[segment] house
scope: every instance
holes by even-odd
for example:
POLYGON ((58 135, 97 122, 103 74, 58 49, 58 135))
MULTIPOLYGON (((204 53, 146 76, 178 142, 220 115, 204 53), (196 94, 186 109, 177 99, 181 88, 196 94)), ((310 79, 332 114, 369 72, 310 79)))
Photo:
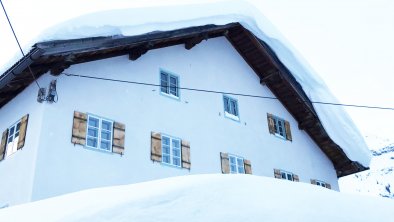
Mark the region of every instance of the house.
MULTIPOLYGON (((181 175, 215 173, 243 173, 314 184, 339 191, 337 178, 368 169, 368 165, 349 154, 349 147, 341 147, 327 131, 322 118, 288 66, 283 63, 274 47, 245 27, 246 23, 232 22, 224 24, 214 24, 208 23, 126 36, 116 35, 43 41, 35 44, 29 53, 2 74, 0 80, 0 128, 3 133, 0 150, 0 206, 15 205, 89 188, 134 183, 181 175)), ((360 146, 361 157, 366 151, 360 146)))

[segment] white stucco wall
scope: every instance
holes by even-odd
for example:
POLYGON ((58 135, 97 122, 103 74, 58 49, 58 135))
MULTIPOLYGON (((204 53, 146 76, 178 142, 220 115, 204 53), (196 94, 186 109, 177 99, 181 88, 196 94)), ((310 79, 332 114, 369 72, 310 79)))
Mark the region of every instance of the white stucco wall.
MULTIPOLYGON (((274 168, 286 170, 299 175, 301 182, 310 183, 310 179, 319 179, 330 183, 334 189, 338 190, 336 174, 331 162, 305 132, 298 129, 297 123, 279 101, 235 96, 230 96, 238 100, 240 123, 223 117, 223 95, 181 90, 180 101, 161 95, 159 87, 138 85, 64 76, 54 77, 46 74, 39 80, 46 83, 56 78, 59 101, 53 104, 46 104, 42 124, 42 135, 35 168, 32 201, 92 187, 132 183, 179 175, 210 173, 221 173, 220 152, 235 154, 251 160, 253 174, 272 177, 274 168), (125 156, 90 150, 71 143, 72 122, 74 110, 93 114, 126 124, 125 156), (161 165, 150 160, 150 131, 160 132, 190 141, 192 166, 190 171, 161 165), (291 125, 293 141, 286 141, 268 133, 267 113, 271 113, 289 121, 291 125)), ((127 55, 73 66, 65 71, 70 73, 118 79, 159 84, 159 70, 163 69, 178 75, 180 79, 180 87, 186 87, 265 96, 273 96, 268 88, 259 84, 259 78, 225 38, 218 38, 205 41, 190 50, 185 50, 182 45, 149 51, 136 61, 129 60, 127 55)))
POLYGON ((0 161, 0 207, 10 206, 31 201, 33 182, 35 171, 36 155, 40 140, 41 131, 42 116, 45 104, 38 103, 36 98, 38 90, 36 84, 32 84, 7 104, 0 109, 0 129, 1 133, 21 119, 24 115, 29 114, 25 143, 24 147, 13 154, 0 161))

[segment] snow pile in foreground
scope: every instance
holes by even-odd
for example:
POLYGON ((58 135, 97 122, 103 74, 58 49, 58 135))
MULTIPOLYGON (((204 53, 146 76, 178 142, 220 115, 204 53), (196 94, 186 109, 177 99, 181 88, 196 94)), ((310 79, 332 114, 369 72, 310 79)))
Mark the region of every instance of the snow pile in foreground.
MULTIPOLYGON (((210 24, 222 25, 234 22, 238 22, 268 44, 274 51, 283 64, 288 68, 299 83, 311 101, 338 103, 337 99, 332 95, 322 79, 316 74, 296 51, 260 12, 250 5, 243 1, 225 1, 206 4, 156 7, 148 8, 113 10, 85 15, 56 26, 43 33, 34 43, 42 41, 72 39, 101 36, 132 36, 157 31, 165 31, 194 26, 198 26, 210 24)), ((367 167, 370 162, 371 156, 363 138, 347 113, 341 106, 313 105, 324 127, 331 139, 337 143, 351 160, 356 161, 367 167)))
POLYGON ((394 209, 394 201, 388 199, 359 196, 341 193, 313 185, 250 175, 230 175, 214 174, 176 177, 136 184, 92 189, 74 193, 28 204, 7 208, 0 210, 0 221, 100 221, 131 221, 135 222, 158 221, 185 222, 200 221, 268 221, 272 222, 295 221, 311 222, 318 221, 322 222, 345 221, 392 221, 392 213, 394 209))
POLYGON ((370 170, 365 171, 355 174, 344 177, 340 179, 340 186, 342 191, 349 193, 358 193, 375 196, 380 196, 394 199, 394 143, 386 146, 384 148, 373 150, 373 158, 370 166, 370 170))

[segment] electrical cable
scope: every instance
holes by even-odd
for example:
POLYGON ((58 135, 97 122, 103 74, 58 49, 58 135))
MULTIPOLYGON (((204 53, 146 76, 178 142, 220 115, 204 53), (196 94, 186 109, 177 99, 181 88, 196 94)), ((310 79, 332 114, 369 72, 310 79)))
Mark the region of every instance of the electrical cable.
MULTIPOLYGON (((158 84, 148 83, 132 81, 115 79, 106 78, 75 74, 62 72, 61 74, 63 74, 69 77, 76 77, 92 79, 99 80, 107 81, 124 83, 140 85, 149 86, 154 86, 159 87, 162 85, 158 84)), ((210 93, 221 94, 240 96, 246 97, 257 98, 275 100, 279 100, 278 98, 269 96, 262 96, 246 94, 229 92, 210 90, 193 88, 183 87, 175 87, 178 89, 193 91, 210 93)), ((394 111, 394 107, 383 107, 375 106, 359 105, 353 104, 333 103, 329 102, 311 101, 312 104, 330 105, 337 106, 351 107, 360 108, 376 109, 385 110, 390 110, 394 111)))
MULTIPOLYGON (((3 10, 8 22, 13 34, 16 41, 21 52, 24 57, 25 57, 25 53, 23 51, 16 34, 10 20, 5 8, 1 0, 0 0, 0 4, 2 5, 3 10)), ((39 88, 41 88, 35 77, 35 76, 29 64, 28 67, 28 68, 34 80, 39 88)))

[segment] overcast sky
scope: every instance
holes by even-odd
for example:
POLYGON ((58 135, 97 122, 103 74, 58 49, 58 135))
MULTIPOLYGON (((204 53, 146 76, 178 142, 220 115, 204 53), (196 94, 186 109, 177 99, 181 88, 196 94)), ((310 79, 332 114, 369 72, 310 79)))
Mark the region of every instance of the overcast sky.
MULTIPOLYGON (((394 107, 394 0, 247 0, 258 8, 305 58, 326 83, 337 98, 344 103, 375 106, 394 107)), ((185 4, 210 1, 165 0, 91 0, 87 1, 75 0, 62 1, 58 0, 2 0, 10 17, 21 44, 25 46, 43 30, 65 20, 81 15, 93 12, 112 9, 175 4, 185 4)), ((354 108, 347 108, 349 113, 364 136, 376 136, 394 141, 394 111, 389 111, 354 108)), ((19 50, 4 15, 0 10, 0 66, 4 66, 19 50)), ((374 141, 367 138, 369 142, 375 145, 374 141)))

